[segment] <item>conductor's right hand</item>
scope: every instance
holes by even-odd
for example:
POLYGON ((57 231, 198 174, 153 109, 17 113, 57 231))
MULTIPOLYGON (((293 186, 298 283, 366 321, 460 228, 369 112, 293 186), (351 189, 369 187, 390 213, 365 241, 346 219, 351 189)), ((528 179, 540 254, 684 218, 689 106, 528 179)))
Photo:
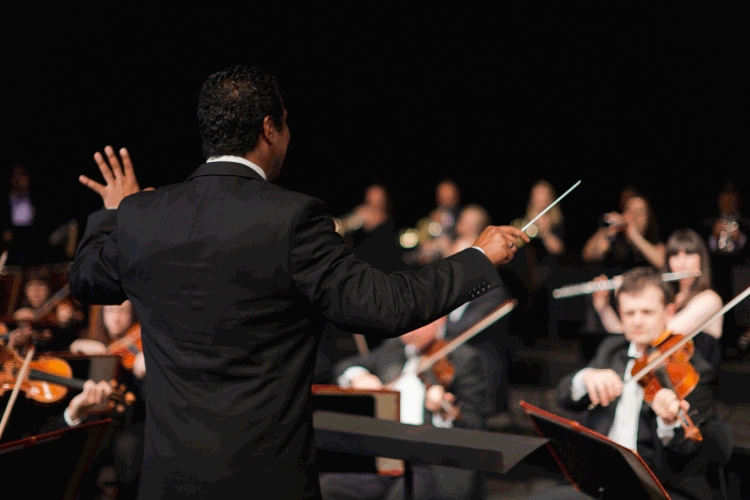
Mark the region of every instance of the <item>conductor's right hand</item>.
POLYGON ((511 261, 518 247, 515 243, 518 237, 529 244, 530 238, 526 233, 517 228, 510 226, 488 226, 479 236, 476 240, 473 245, 482 249, 493 264, 497 266, 501 264, 505 264, 511 261))

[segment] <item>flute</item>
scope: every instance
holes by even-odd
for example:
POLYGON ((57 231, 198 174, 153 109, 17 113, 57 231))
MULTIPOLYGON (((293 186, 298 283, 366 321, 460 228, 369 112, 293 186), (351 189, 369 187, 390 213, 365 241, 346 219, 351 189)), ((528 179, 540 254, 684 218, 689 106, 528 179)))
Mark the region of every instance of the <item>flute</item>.
MULTIPOLYGON (((613 290, 617 288, 619 276, 608 280, 596 281, 592 281, 566 286, 553 290, 552 295, 555 299, 567 298, 607 290, 613 290)), ((666 282, 669 281, 674 281, 687 278, 698 277, 701 273, 698 271, 685 271, 683 272, 671 272, 662 274, 662 280, 666 282)))

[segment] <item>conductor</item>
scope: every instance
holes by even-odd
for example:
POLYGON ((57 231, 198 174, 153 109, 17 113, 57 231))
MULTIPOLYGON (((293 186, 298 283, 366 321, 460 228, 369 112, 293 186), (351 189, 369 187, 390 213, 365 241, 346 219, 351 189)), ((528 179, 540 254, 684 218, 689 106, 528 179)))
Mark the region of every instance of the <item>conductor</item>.
POLYGON ((438 319, 468 300, 496 288, 500 283, 495 266, 509 262, 515 251, 514 239, 529 237, 512 227, 488 227, 470 248, 422 270, 385 274, 356 259, 336 232, 332 218, 321 200, 276 186, 272 182, 279 174, 290 139, 286 113, 276 78, 255 68, 236 67, 211 75, 200 90, 198 118, 206 161, 186 181, 153 190, 140 191, 127 150, 120 150, 121 161, 110 146, 94 156, 105 181, 103 185, 83 175, 79 181, 101 195, 106 209, 91 214, 70 275, 71 294, 84 303, 119 304, 129 299, 142 323, 142 341, 148 375, 143 393, 146 401, 145 452, 139 499, 234 498, 239 492, 257 499, 320 498, 309 394, 316 352, 324 323, 330 321, 347 330, 393 338, 438 319))

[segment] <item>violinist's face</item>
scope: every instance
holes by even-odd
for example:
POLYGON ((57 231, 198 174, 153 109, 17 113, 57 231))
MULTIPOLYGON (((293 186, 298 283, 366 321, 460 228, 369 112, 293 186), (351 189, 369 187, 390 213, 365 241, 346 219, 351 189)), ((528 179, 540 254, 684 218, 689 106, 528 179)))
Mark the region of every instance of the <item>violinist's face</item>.
POLYGON ((407 345, 413 345, 417 351, 420 351, 429 345, 437 336, 439 325, 442 320, 439 320, 405 334, 400 337, 402 342, 407 345))
POLYGON ((646 286, 642 291, 631 293, 620 293, 618 297, 618 309, 624 332, 626 338, 642 347, 648 346, 666 330, 668 320, 672 317, 675 308, 674 304, 665 305, 663 292, 655 286, 646 286))
POLYGON ((126 301, 121 305, 111 305, 103 307, 103 323, 112 338, 117 338, 123 335, 131 325, 133 320, 132 313, 132 307, 130 302, 126 301))
POLYGON ((28 282, 25 288, 26 297, 31 307, 38 308, 46 302, 49 296, 49 287, 45 282, 38 280, 34 280, 29 282, 28 282))

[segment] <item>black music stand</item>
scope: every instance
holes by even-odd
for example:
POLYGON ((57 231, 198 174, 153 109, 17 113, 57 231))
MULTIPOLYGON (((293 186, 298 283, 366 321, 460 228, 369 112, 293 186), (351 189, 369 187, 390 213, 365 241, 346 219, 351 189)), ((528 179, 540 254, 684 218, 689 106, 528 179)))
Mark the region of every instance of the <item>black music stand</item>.
POLYGON ((565 419, 521 401, 521 405, 541 437, 549 438, 548 448, 572 485, 578 490, 600 500, 648 499, 653 500, 669 500, 669 496, 653 473, 637 453, 610 440, 606 437, 581 425, 577 422, 565 419))
POLYGON ((485 431, 454 428, 437 428, 425 425, 418 426, 367 417, 322 411, 316 411, 313 416, 316 444, 319 449, 364 455, 387 457, 404 460, 405 498, 412 498, 413 481, 411 463, 439 465, 482 471, 505 473, 512 468, 515 464, 548 441, 548 439, 513 435, 485 431))
POLYGON ((5 471, 9 480, 18 487, 33 487, 33 497, 53 499, 72 500, 76 497, 82 477, 86 472, 99 446, 100 441, 111 425, 111 418, 97 421, 0 445, 0 470, 5 471))

